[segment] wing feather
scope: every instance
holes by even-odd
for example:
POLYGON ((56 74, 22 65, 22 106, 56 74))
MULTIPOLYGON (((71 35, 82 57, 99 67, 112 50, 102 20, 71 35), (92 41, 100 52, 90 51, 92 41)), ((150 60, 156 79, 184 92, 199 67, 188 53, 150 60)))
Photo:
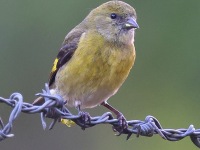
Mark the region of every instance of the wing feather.
POLYGON ((63 45, 60 50, 55 60, 54 61, 52 69, 50 73, 49 82, 49 86, 52 86, 55 81, 56 73, 57 75, 58 70, 72 58, 74 53, 76 50, 78 46, 79 41, 81 37, 84 32, 81 30, 77 30, 76 29, 72 30, 69 34, 70 35, 67 35, 64 42, 63 41, 63 45))

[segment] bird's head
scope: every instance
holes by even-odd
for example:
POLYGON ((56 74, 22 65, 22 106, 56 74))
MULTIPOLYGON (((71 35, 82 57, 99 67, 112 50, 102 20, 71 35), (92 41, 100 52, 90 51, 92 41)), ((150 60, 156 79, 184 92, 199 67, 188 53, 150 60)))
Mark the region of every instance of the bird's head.
POLYGON ((139 27, 136 21, 136 13, 135 9, 125 2, 114 0, 115 1, 110 1, 101 5, 97 8, 93 9, 86 19, 90 26, 92 26, 94 30, 95 30, 101 34, 105 39, 110 41, 113 42, 127 44, 132 44, 134 41, 134 37, 135 29, 139 28, 139 27))

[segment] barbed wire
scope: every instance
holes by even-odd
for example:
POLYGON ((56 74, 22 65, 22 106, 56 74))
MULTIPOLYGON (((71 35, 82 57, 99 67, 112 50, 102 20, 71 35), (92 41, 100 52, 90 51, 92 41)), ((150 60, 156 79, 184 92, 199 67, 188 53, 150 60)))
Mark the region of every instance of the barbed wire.
POLYGON ((144 121, 138 120, 133 120, 127 121, 128 128, 124 128, 120 125, 118 120, 113 117, 112 113, 107 112, 100 116, 90 117, 86 120, 81 114, 75 115, 70 112, 65 105, 67 103, 59 96, 55 96, 51 95, 48 85, 46 83, 45 88, 42 93, 36 95, 44 97, 45 101, 41 106, 36 106, 29 103, 23 102, 23 96, 19 93, 14 93, 7 99, 0 97, 0 103, 5 103, 13 108, 10 114, 9 119, 7 124, 5 125, 0 117, 0 141, 15 136, 11 132, 14 120, 18 117, 21 112, 31 114, 37 113, 41 113, 41 120, 44 130, 47 126, 44 118, 49 118, 54 119, 49 126, 49 130, 53 128, 55 124, 63 119, 68 119, 70 122, 69 127, 73 122, 80 126, 83 130, 94 126, 100 124, 110 124, 113 126, 113 130, 118 133, 116 134, 119 136, 122 134, 126 134, 128 140, 132 134, 136 134, 137 137, 142 136, 151 137, 156 134, 160 135, 164 139, 170 141, 178 141, 188 136, 190 136, 191 141, 198 147, 200 148, 200 129, 195 129, 193 125, 191 125, 186 129, 182 128, 178 129, 163 129, 161 125, 158 120, 154 117, 150 115, 146 117, 144 121))

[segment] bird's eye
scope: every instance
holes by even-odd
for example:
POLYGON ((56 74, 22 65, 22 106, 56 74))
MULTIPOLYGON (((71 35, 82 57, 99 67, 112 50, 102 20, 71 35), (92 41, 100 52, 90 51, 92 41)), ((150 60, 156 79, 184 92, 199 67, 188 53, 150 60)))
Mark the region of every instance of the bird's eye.
POLYGON ((113 13, 110 15, 111 19, 116 19, 117 18, 117 14, 113 13))

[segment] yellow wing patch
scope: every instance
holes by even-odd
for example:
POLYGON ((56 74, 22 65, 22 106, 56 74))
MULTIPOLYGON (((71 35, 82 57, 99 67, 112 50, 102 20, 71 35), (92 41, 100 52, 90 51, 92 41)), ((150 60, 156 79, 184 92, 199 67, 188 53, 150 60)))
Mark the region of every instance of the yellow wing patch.
POLYGON ((50 87, 53 83, 55 79, 56 74, 59 68, 58 65, 59 60, 57 57, 54 61, 52 69, 50 75, 49 81, 49 85, 50 87))
POLYGON ((57 64, 59 59, 57 57, 54 61, 53 66, 51 72, 55 72, 57 69, 57 64))

